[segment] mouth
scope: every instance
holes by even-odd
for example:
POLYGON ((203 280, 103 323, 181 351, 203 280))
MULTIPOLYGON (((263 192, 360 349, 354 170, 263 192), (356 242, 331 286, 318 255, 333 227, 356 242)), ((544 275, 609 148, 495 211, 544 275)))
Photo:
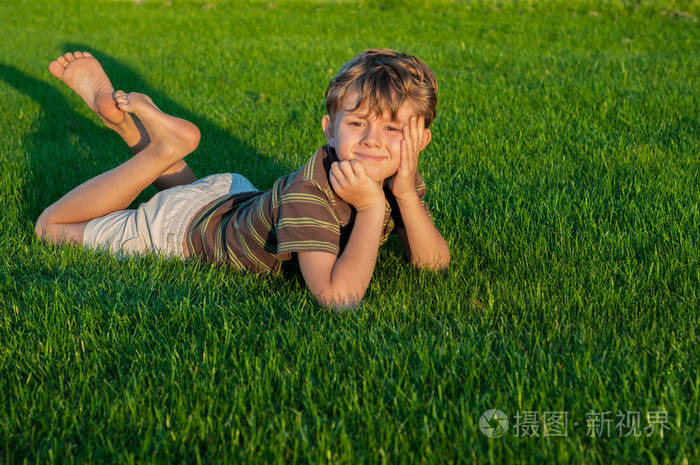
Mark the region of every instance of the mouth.
POLYGON ((379 162, 383 161, 387 158, 383 156, 366 153, 361 153, 355 152, 354 155, 356 159, 363 161, 375 162, 379 162))

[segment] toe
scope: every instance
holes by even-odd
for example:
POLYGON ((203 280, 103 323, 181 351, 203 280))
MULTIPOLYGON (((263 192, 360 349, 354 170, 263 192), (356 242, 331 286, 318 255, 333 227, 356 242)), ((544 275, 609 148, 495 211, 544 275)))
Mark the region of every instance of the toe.
POLYGON ((122 111, 125 112, 131 113, 133 109, 129 103, 126 100, 116 101, 117 108, 122 111))
POLYGON ((85 51, 84 53, 83 51, 83 56, 86 57, 93 57, 89 52, 85 51))
POLYGON ((74 55, 76 59, 84 58, 83 57, 83 52, 77 51, 73 53, 75 54, 74 55))
POLYGON ((127 94, 120 90, 118 90, 114 92, 114 99, 118 107, 119 105, 120 109, 124 109, 120 107, 127 105, 128 103, 128 98, 127 94))
POLYGON ((60 78, 62 75, 65 68, 56 59, 49 64, 49 70, 55 77, 60 78))
POLYGON ((63 57, 65 56, 61 56, 57 58, 58 59, 54 61, 57 62, 62 66, 64 67, 68 65, 68 61, 63 57))
POLYGON ((64 54, 64 58, 69 62, 71 62, 75 60, 75 56, 71 52, 67 52, 69 53, 64 54))

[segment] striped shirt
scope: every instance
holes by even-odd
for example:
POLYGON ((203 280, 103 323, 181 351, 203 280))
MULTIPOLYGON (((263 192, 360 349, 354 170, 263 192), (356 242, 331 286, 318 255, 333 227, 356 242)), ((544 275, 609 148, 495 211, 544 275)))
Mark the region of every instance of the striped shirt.
MULTIPOLYGON (((300 169, 278 179, 270 190, 227 195, 211 202, 200 209, 191 220, 186 231, 186 243, 190 256, 196 256, 208 262, 227 264, 237 269, 263 273, 280 274, 283 261, 292 259, 292 253, 306 251, 323 251, 339 255, 348 241, 356 213, 355 209, 336 195, 330 186, 329 173, 331 163, 338 160, 333 147, 322 146, 300 169)), ((380 244, 386 242, 389 234, 401 221, 395 201, 389 189, 385 187, 386 207, 380 244)), ((416 174, 416 188, 420 198, 424 199, 426 188, 421 176, 416 174)))

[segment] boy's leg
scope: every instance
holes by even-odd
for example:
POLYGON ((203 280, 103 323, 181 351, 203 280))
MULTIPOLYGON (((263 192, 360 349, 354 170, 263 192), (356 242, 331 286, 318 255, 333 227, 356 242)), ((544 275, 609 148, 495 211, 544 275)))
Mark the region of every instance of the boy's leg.
MULTIPOLYGON (((132 150, 136 154, 150 144, 150 138, 142 123, 118 107, 114 98, 114 89, 108 77, 97 60, 90 53, 76 51, 59 57, 49 64, 49 70, 56 77, 60 79, 80 96, 107 127, 117 132, 132 150)), ((160 175, 153 183, 158 190, 166 189, 177 185, 188 184, 198 180, 184 160, 180 160, 160 175)))
POLYGON ((114 94, 117 108, 121 111, 135 114, 143 123, 152 140, 146 148, 119 166, 85 182, 68 193, 44 211, 37 221, 35 230, 38 236, 53 242, 63 242, 82 243, 82 234, 86 224, 92 219, 126 208, 144 188, 197 147, 200 137, 199 129, 188 121, 162 113, 146 95, 133 93, 127 94, 119 91, 114 94))

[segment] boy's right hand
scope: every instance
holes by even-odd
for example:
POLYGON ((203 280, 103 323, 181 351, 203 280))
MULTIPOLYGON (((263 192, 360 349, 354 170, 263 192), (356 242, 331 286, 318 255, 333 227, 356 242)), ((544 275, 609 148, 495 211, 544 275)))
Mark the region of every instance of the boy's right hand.
POLYGON ((336 194, 343 200, 353 206, 358 211, 362 211, 369 208, 381 206, 382 210, 384 208, 385 198, 381 185, 370 178, 366 173, 361 163, 356 160, 345 160, 332 163, 329 175, 331 185, 336 194))

